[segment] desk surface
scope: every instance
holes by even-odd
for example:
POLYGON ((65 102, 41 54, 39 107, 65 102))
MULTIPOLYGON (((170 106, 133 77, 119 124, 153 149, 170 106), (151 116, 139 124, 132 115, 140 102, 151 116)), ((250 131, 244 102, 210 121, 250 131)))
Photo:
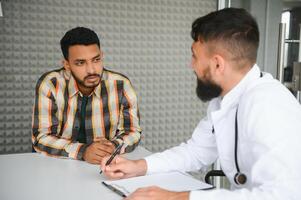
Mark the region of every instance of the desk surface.
MULTIPOLYGON (((99 166, 76 160, 54 158, 35 153, 27 153, 23 154, 18 154, 0 155, 0 200, 29 200, 66 199, 75 200, 79 199, 98 200, 112 200, 123 199, 105 187, 100 183, 105 180, 104 176, 99 174, 99 166)), ((137 147, 135 151, 126 155, 127 158, 132 159, 136 159, 144 157, 151 153, 142 147, 137 147)))

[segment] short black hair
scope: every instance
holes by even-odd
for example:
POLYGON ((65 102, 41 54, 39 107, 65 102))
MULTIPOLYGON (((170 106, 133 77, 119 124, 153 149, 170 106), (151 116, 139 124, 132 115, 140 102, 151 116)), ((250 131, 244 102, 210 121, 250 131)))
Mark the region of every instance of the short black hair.
POLYGON ((195 42, 197 41, 212 42, 217 41, 221 42, 226 45, 226 50, 233 55, 235 59, 246 59, 252 62, 256 62, 258 45, 259 45, 259 32, 258 25, 256 21, 245 9, 237 8, 226 8, 208 14, 195 20, 192 25, 191 37, 195 42))
POLYGON ((99 48, 100 46, 100 44, 99 39, 97 35, 93 30, 83 27, 76 27, 66 32, 62 39, 60 41, 61 48, 63 55, 66 60, 68 60, 69 52, 69 47, 75 45, 86 45, 97 44, 99 48))

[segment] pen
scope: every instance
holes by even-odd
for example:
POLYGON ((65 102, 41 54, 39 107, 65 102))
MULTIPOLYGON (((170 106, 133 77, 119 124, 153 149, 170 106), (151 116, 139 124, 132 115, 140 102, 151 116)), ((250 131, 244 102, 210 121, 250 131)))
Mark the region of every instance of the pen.
MULTIPOLYGON (((110 157, 109 160, 108 159, 105 165, 106 166, 110 164, 115 157, 116 155, 120 153, 122 146, 123 148, 124 143, 123 143, 118 146, 110 157)), ((100 172, 101 175, 102 171, 102 169, 100 172)))
POLYGON ((103 186, 104 185, 111 190, 119 195, 123 197, 127 197, 124 193, 116 188, 114 188, 114 187, 110 185, 105 183, 106 182, 102 182, 103 186))

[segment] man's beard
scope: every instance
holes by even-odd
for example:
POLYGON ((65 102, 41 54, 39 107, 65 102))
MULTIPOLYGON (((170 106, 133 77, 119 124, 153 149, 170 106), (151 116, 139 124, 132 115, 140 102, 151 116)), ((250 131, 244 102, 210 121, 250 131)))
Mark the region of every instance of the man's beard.
POLYGON ((101 75, 97 74, 92 74, 85 77, 83 78, 85 79, 81 80, 71 71, 71 73, 76 81, 78 85, 80 85, 87 88, 94 88, 99 84, 101 80, 102 74, 101 75), (87 85, 85 84, 85 80, 91 76, 99 76, 99 81, 95 84, 91 85, 87 85))
POLYGON ((214 98, 220 96, 222 92, 222 88, 218 85, 214 83, 213 82, 208 80, 209 81, 202 81, 201 79, 197 78, 197 86, 196 91, 198 98, 204 102, 209 101, 214 98))

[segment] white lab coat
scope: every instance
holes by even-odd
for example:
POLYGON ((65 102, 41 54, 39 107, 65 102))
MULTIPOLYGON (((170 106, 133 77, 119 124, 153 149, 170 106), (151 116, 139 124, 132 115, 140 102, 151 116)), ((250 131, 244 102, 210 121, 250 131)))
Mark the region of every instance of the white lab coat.
POLYGON ((200 122, 195 129, 191 138, 187 142, 163 152, 154 154, 146 158, 148 174, 153 173, 172 171, 176 170, 183 171, 191 171, 198 170, 211 164, 219 157, 221 166, 232 185, 233 190, 228 190, 194 191, 190 192, 190 199, 194 200, 198 199, 215 200, 221 199, 226 200, 243 200, 248 199, 277 200, 284 199, 301 200, 301 106, 289 91, 269 74, 264 73, 263 77, 260 77, 260 68, 255 64, 242 80, 229 92, 222 98, 216 98, 210 101, 207 112, 207 117, 200 122), (238 107, 238 164, 241 172, 247 175, 247 182, 244 186, 239 186, 234 183, 234 176, 237 171, 235 165, 234 156, 235 114, 238 107), (212 135, 212 127, 214 126, 215 133, 212 135))

